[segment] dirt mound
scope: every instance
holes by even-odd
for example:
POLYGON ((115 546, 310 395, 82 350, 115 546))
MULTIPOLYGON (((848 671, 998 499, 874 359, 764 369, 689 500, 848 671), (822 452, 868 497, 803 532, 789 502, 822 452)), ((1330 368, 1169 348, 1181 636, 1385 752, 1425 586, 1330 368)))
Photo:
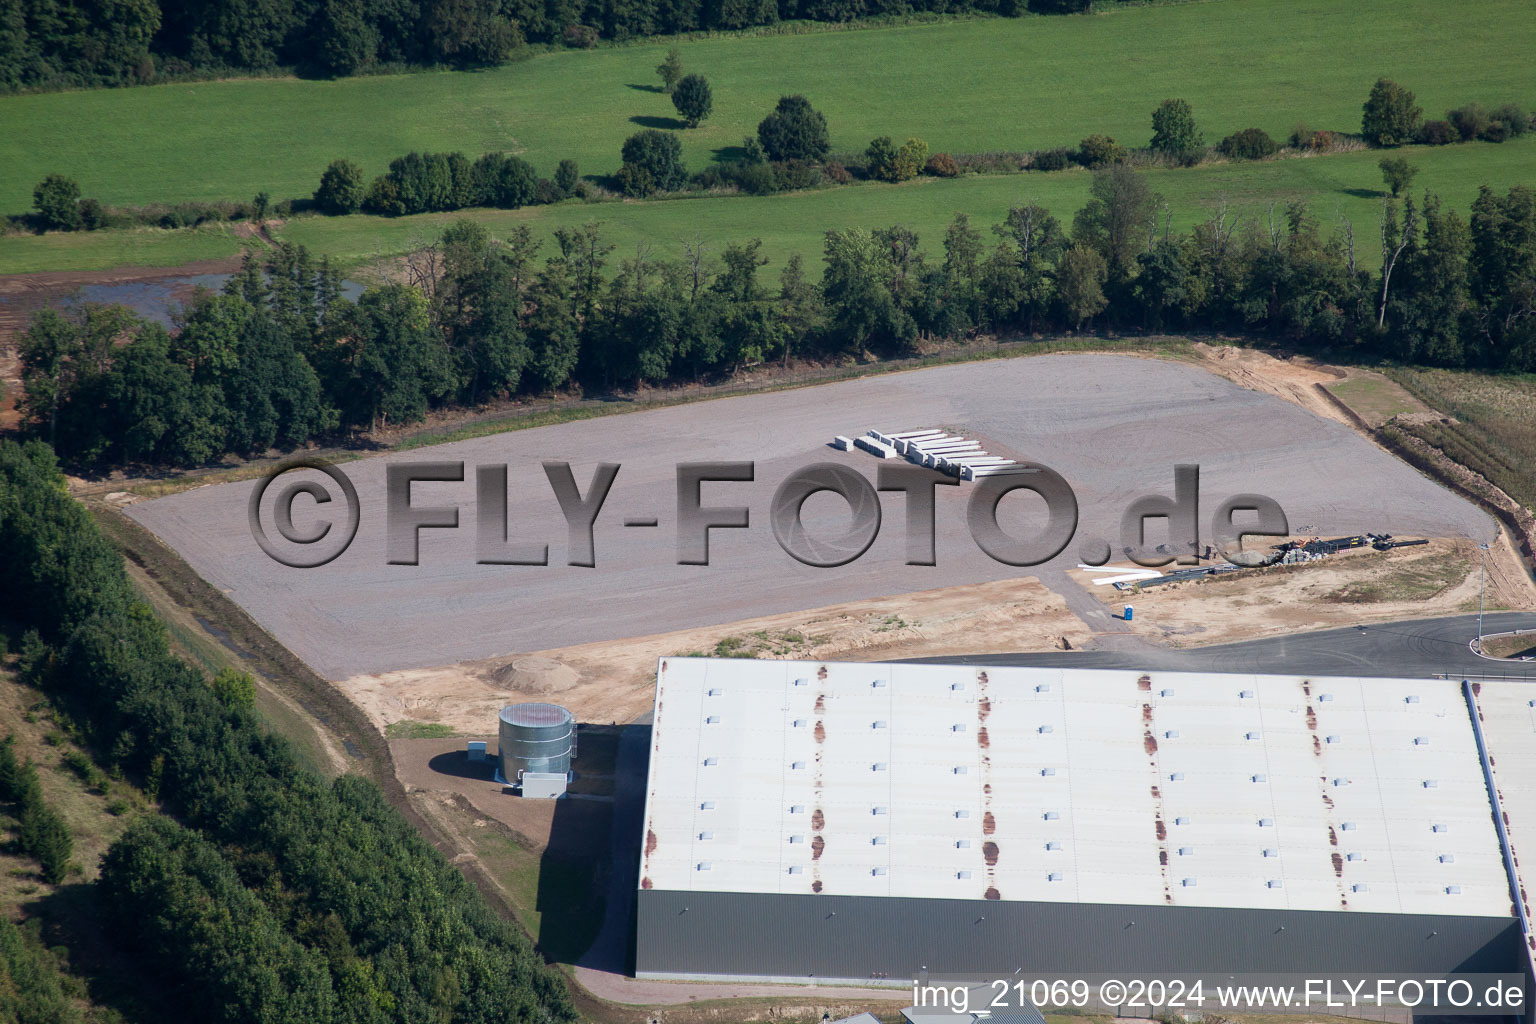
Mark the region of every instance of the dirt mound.
POLYGON ((577 685, 581 679, 580 673, 568 665, 551 658, 535 656, 526 656, 517 658, 494 670, 491 675, 495 685, 520 693, 531 694, 551 694, 565 691, 577 685))

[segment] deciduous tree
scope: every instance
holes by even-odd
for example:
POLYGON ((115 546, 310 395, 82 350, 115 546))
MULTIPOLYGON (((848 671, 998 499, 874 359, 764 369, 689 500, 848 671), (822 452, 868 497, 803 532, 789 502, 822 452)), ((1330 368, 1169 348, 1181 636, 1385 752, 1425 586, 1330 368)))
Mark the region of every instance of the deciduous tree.
POLYGON ((697 127, 712 112, 712 93, 706 78, 697 74, 689 74, 680 79, 672 91, 672 99, 674 106, 689 128, 697 127))
POLYGON ((769 159, 776 161, 803 160, 817 162, 825 159, 830 147, 826 118, 812 107, 808 99, 802 95, 780 97, 774 111, 759 124, 757 132, 758 138, 769 159))
POLYGON ((1362 135, 1370 145, 1384 147, 1394 147, 1413 141, 1417 134, 1422 118, 1422 109, 1416 104, 1413 92, 1391 80, 1380 77, 1373 87, 1363 107, 1362 135))

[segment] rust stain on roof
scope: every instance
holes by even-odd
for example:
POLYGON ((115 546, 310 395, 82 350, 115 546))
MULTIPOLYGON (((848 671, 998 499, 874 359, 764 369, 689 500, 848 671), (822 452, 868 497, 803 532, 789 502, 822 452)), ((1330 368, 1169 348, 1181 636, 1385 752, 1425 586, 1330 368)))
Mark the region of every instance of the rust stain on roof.
POLYGON ((990 737, 987 729, 983 726, 978 731, 978 745, 983 749, 989 748, 990 744, 990 737))
POLYGON ((984 891, 984 899, 991 901, 996 901, 1000 900, 1000 895, 999 891, 996 887, 990 886, 984 891))
POLYGON ((647 856, 655 851, 658 845, 658 838, 654 830, 648 828, 647 833, 645 852, 647 856))
POLYGON ((825 848, 826 844, 824 838, 820 835, 814 835, 811 845, 813 861, 819 860, 825 848))
POLYGON ((825 826, 825 820, 823 810, 819 807, 814 810, 811 821, 813 830, 818 832, 823 830, 825 826))
POLYGON ((989 810, 984 814, 982 828, 984 835, 991 835, 995 833, 996 829, 996 823, 993 813, 989 810))
POLYGON ((1140 691, 1150 691, 1152 685, 1150 676, 1144 674, 1137 679, 1137 686, 1140 691))
POLYGON ((982 850, 985 862, 987 866, 992 867, 996 865, 999 857, 999 848, 997 843, 993 841, 988 841, 983 844, 982 850))

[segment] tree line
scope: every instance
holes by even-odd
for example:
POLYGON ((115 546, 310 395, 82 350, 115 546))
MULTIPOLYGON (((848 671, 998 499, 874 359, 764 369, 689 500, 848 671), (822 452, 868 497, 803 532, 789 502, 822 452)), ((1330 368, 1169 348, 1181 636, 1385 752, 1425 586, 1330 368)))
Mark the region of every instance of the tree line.
POLYGON ((76 1002, 83 994, 79 981, 64 972, 57 956, 46 947, 34 920, 19 926, 7 916, 0 915, 0 1021, 34 1024, 85 1024, 86 1018, 76 1002))
MULTIPOLYGON (((947 179, 961 174, 1061 170, 1075 163, 1092 170, 1117 163, 1189 167, 1218 156, 1231 160, 1264 160, 1283 152, 1317 154, 1356 144, 1355 136, 1298 125, 1283 145, 1257 126, 1239 130, 1208 147, 1188 101, 1174 97, 1161 102, 1151 115, 1152 135, 1146 148, 1127 147, 1103 133, 1083 137, 1077 148, 1055 147, 1036 151, 930 155, 926 141, 912 136, 899 145, 891 136, 876 136, 863 152, 832 155, 828 121, 804 95, 784 95, 735 152, 691 175, 682 160, 682 144, 675 133, 644 128, 622 144, 618 172, 602 180, 610 190, 638 198, 664 193, 730 190, 757 195, 867 180, 901 182, 923 174, 947 179)), ((57 173, 46 176, 34 189, 34 213, 10 216, 11 223, 37 230, 89 230, 145 224, 171 228, 196 225, 208 220, 263 219, 271 212, 287 217, 300 208, 338 216, 364 211, 390 217, 480 207, 509 209, 594 196, 572 159, 561 160, 551 178, 541 178, 527 161, 502 152, 485 153, 472 162, 464 153, 410 153, 392 161, 387 172, 369 181, 362 167, 346 158, 331 161, 311 199, 273 201, 264 191, 247 203, 228 201, 112 209, 83 194, 77 181, 57 173)), ((1528 133, 1533 116, 1515 102, 1489 110, 1474 102, 1447 112, 1447 120, 1424 120, 1412 92, 1386 78, 1378 80, 1363 106, 1361 140, 1374 147, 1393 148, 1411 141, 1433 146, 1477 140, 1499 143, 1528 133)), ((675 47, 656 70, 688 128, 697 126, 712 110, 712 87, 700 74, 685 74, 675 47)), ((1395 198, 1413 176, 1404 158, 1386 158, 1381 165, 1395 198)))
POLYGON ((352 0, 123 0, 108 4, 80 4, 59 0, 18 0, 0 8, 0 90, 121 86, 192 77, 212 77, 286 68, 311 76, 336 76, 408 66, 476 67, 502 63, 524 54, 530 44, 589 48, 600 38, 617 40, 763 25, 793 19, 840 22, 861 18, 922 13, 993 13, 1010 17, 1031 10, 1047 13, 1090 10, 1094 0, 391 0, 387 3, 352 0))
POLYGON ((29 760, 19 762, 15 756, 13 737, 7 736, 0 744, 0 803, 9 804, 17 822, 16 846, 21 853, 38 861, 42 877, 50 884, 58 884, 67 877, 73 841, 67 826, 57 812, 47 805, 40 786, 35 764, 29 760))
POLYGON ((221 294, 201 293, 181 311, 174 332, 111 307, 40 312, 21 339, 22 412, 69 462, 196 465, 230 453, 249 456, 344 432, 420 420, 429 410, 573 389, 599 391, 717 378, 771 360, 901 357, 944 339, 1090 329, 1242 332, 1315 348, 1344 348, 1408 362, 1499 370, 1536 370, 1536 189, 1481 190, 1467 219, 1432 196, 1385 198, 1377 225, 1321 224, 1303 204, 1274 205, 1264 215, 1239 217, 1220 209, 1185 234, 1170 230, 1171 212, 1134 169, 1116 163, 1095 172, 1089 202, 1066 224, 1038 204, 1021 204, 985 231, 958 214, 932 250, 905 226, 826 232, 819 283, 794 255, 769 282, 758 239, 714 247, 696 239, 669 256, 648 245, 621 259, 596 224, 557 230, 548 253, 525 226, 500 239, 465 219, 406 261, 406 281, 367 289, 355 302, 341 296, 336 271, 297 248, 282 245, 262 267, 251 256, 221 294))
POLYGON ((301 765, 287 742, 268 731, 243 700, 222 698, 205 674, 172 654, 163 624, 135 597, 120 556, 68 492, 52 452, 41 442, 0 441, 0 531, 7 539, 7 586, 0 589, 0 612, 27 630, 20 645, 20 674, 79 724, 103 765, 137 782, 175 820, 155 815, 138 821, 109 849, 96 890, 107 930, 137 972, 173 995, 190 1017, 229 1024, 426 1021, 551 1023, 575 1019, 565 986, 515 927, 495 914, 470 884, 366 780, 347 774, 330 783, 301 765))

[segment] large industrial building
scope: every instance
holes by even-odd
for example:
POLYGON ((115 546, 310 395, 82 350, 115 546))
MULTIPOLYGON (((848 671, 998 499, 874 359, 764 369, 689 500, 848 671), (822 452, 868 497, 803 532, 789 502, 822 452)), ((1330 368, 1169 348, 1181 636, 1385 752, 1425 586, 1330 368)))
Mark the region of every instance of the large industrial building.
POLYGON ((1525 955, 1483 754, 1458 682, 1061 669, 668 658, 659 667, 638 895, 636 966, 639 976, 861 981, 941 976, 1214 974, 1218 973, 1522 971, 1525 955))

